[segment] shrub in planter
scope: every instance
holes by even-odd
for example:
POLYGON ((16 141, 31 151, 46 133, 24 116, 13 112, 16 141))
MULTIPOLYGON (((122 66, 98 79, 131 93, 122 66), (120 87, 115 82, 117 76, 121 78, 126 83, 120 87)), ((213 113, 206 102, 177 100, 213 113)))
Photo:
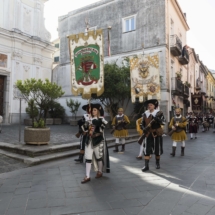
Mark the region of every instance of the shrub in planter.
POLYGON ((57 99, 61 97, 64 93, 61 87, 54 83, 51 83, 47 78, 45 81, 33 79, 28 79, 24 81, 18 80, 15 85, 19 89, 22 96, 28 104, 26 111, 28 114, 32 119, 32 128, 26 128, 25 130, 26 134, 24 139, 26 143, 41 144, 49 143, 48 142, 50 138, 50 129, 46 129, 46 120, 48 112, 52 103, 57 99), (37 128, 38 129, 41 129, 41 133, 38 133, 37 128), (41 141, 40 137, 45 137, 41 141), (32 135, 34 140, 32 143, 32 135), (37 134, 34 134, 34 132, 37 132, 37 134), (37 137, 39 138, 37 141, 37 137))

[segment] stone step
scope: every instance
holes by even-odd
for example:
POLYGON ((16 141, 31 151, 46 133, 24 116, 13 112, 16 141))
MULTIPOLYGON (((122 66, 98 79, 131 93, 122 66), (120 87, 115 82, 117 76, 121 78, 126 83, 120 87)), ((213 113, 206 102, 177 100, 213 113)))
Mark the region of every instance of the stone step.
MULTIPOLYGON (((34 158, 35 157, 50 154, 72 150, 78 149, 80 145, 80 142, 67 143, 63 144, 55 145, 49 145, 43 146, 45 145, 40 146, 24 145, 16 145, 8 143, 4 143, 0 142, 0 149, 14 153, 22 155, 26 155, 26 156, 34 158)), ((126 138, 126 142, 127 141, 135 139, 138 139, 139 136, 137 135, 131 135, 126 138)), ((109 143, 113 143, 115 142, 115 138, 107 138, 106 140, 109 145, 109 143)))
MULTIPOLYGON (((64 158, 73 156, 77 156, 79 153, 79 149, 77 149, 73 148, 72 150, 62 151, 52 151, 52 153, 42 154, 44 155, 38 155, 38 153, 36 157, 27 156, 29 155, 25 154, 16 153, 16 150, 12 151, 11 151, 4 149, 0 149, 0 154, 2 154, 9 157, 20 160, 29 165, 35 165, 46 162, 50 161, 64 158)), ((126 144, 136 143, 138 139, 138 138, 129 137, 131 138, 126 140, 126 144)), ((115 146, 115 142, 109 142, 108 144, 108 148, 111 148, 115 146)), ((75 143, 70 143, 73 144, 77 144, 75 143)), ((61 146, 63 145, 59 145, 57 146, 61 146)), ((66 148, 65 146, 64 150, 66 148)), ((0 144, 2 144, 1 142, 0 144)))

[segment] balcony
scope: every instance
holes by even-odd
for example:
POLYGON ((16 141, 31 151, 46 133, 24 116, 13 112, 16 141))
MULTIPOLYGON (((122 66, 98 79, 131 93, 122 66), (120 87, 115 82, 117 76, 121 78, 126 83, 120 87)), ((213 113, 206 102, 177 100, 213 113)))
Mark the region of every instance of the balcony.
POLYGON ((185 85, 184 86, 184 97, 189 97, 189 87, 185 85))
POLYGON ((172 78, 171 80, 172 84, 172 88, 171 91, 172 89, 172 94, 175 95, 182 96, 184 92, 184 86, 182 82, 180 82, 182 81, 176 78, 172 78))
POLYGON ((176 35, 171 35, 170 38, 170 50, 173 56, 180 56, 182 53, 182 43, 178 36, 176 35))
POLYGON ((189 55, 187 50, 185 49, 187 48, 183 48, 182 53, 181 57, 180 55, 178 59, 181 65, 185 65, 189 63, 189 55))

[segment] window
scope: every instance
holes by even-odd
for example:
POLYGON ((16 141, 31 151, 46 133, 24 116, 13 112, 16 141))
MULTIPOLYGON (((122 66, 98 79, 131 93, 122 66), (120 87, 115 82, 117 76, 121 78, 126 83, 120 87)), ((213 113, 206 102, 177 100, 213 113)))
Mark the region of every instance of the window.
POLYGON ((55 47, 58 48, 59 48, 59 43, 55 44, 55 47))
POLYGON ((59 62, 59 55, 58 57, 54 57, 54 62, 59 62))
POLYGON ((8 68, 7 67, 7 55, 1 54, 0 55, 0 67, 8 68))
POLYGON ((129 17, 123 18, 123 30, 124 34, 126 32, 135 31, 136 29, 136 15, 134 15, 129 17))

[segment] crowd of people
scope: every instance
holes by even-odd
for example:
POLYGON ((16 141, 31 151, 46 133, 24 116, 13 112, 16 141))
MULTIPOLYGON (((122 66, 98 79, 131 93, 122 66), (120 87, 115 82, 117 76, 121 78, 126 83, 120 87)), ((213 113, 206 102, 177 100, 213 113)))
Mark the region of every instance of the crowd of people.
MULTIPOLYGON (((96 171, 96 179, 103 177, 103 173, 110 173, 110 166, 108 148, 104 133, 104 130, 108 122, 104 119, 104 112, 103 107, 97 103, 95 104, 91 104, 85 105, 81 108, 86 111, 82 119, 78 121, 79 130, 76 135, 80 140, 80 152, 79 156, 75 161, 82 164, 85 156, 86 172, 84 179, 80 183, 86 183, 90 181, 91 167, 96 171)), ((163 153, 163 127, 166 122, 162 111, 157 109, 159 104, 157 99, 146 100, 144 104, 147 110, 143 113, 141 118, 136 121, 137 132, 139 133, 140 137, 138 141, 140 145, 139 155, 135 158, 139 160, 144 159, 145 166, 141 169, 143 173, 149 170, 149 162, 153 155, 155 155, 155 161, 156 169, 160 169, 160 160, 163 153)), ((190 133, 190 139, 197 139, 197 134, 202 126, 202 132, 207 132, 211 126, 215 130, 215 124, 214 116, 210 114, 201 114, 189 113, 185 116, 182 116, 181 109, 176 107, 175 112, 175 116, 170 120, 169 127, 170 132, 169 133, 173 142, 171 156, 175 157, 176 153, 177 143, 181 142, 181 156, 185 156, 185 141, 187 138, 187 133, 190 133)), ((128 135, 128 131, 127 127, 130 122, 128 117, 123 113, 123 109, 119 107, 118 113, 114 118, 112 122, 112 130, 111 132, 115 138, 115 146, 114 153, 124 153, 125 149, 125 142, 128 135), (121 149, 119 149, 119 145, 121 145, 121 149)))

